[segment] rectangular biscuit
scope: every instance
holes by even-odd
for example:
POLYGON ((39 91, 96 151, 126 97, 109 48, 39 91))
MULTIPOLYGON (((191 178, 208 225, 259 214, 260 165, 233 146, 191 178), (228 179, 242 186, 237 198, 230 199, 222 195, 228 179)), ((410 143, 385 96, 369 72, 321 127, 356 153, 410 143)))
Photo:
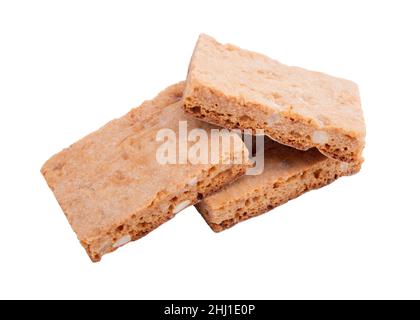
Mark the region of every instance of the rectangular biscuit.
POLYGON ((186 111, 205 121, 229 128, 252 129, 263 129, 266 135, 283 144, 302 150, 307 150, 314 147, 326 156, 346 162, 358 161, 364 148, 365 134, 365 127, 357 84, 350 81, 333 77, 322 73, 310 71, 301 68, 287 66, 260 54, 244 50, 229 44, 223 45, 206 35, 201 35, 196 45, 190 64, 184 96, 184 107, 186 111))
POLYGON ((314 148, 305 152, 282 145, 267 139, 265 146, 264 170, 261 175, 249 176, 243 176, 233 183, 225 187, 218 192, 206 198, 195 206, 212 229, 216 232, 222 231, 240 222, 262 214, 308 191, 327 185, 339 177, 354 174, 360 170, 361 162, 346 163, 326 157, 314 148))
MULTIPOLYGON (((195 203, 243 174, 250 165, 246 147, 237 135, 228 133, 234 142, 234 147, 219 155, 218 162, 191 164, 189 157, 187 163, 161 164, 157 161, 157 153, 162 146, 162 141, 157 141, 157 133, 164 129, 179 134, 180 122, 188 125, 188 130, 199 129, 208 134, 214 127, 185 114, 182 108, 181 98, 185 83, 180 83, 167 88, 151 101, 147 101, 121 118, 112 121, 56 155, 46 162, 41 171, 68 219, 79 240, 93 261, 99 261, 104 254, 111 252, 129 242, 140 238, 171 218, 184 208, 195 203), (247 159, 240 163, 231 161, 234 157, 247 159)), ((194 146, 206 148, 210 147, 210 138, 199 140, 194 146)), ((194 142, 188 141, 188 147, 194 142)))

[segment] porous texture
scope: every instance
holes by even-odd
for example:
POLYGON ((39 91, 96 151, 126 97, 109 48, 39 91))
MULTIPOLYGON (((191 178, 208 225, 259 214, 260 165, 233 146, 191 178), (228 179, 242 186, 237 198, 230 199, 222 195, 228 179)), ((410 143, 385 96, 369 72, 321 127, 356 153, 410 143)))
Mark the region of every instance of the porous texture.
MULTIPOLYGON (((121 118, 113 121, 54 156, 46 162, 41 171, 67 217, 73 229, 92 260, 99 261, 104 254, 111 252, 130 241, 140 238, 174 216, 177 212, 219 189, 224 185, 244 174, 250 163, 237 164, 227 161, 221 162, 227 156, 233 159, 240 155, 248 160, 248 152, 239 137, 231 134, 235 141, 234 148, 228 149, 229 155, 221 154, 218 164, 159 164, 156 158, 156 151, 163 143, 156 141, 156 133, 163 128, 179 132, 179 121, 187 121, 188 130, 200 128, 209 133, 213 126, 199 121, 183 112, 180 99, 185 85, 180 83, 168 88, 151 101, 147 101, 121 118)), ((200 144, 207 146, 208 141, 200 140, 200 144)), ((188 142, 189 147, 194 143, 188 142)))
POLYGON ((222 45, 209 36, 201 35, 198 41, 191 60, 184 95, 184 107, 186 111, 203 120, 226 128, 263 129, 266 135, 283 144, 302 150, 307 150, 314 147, 326 156, 346 162, 358 162, 361 157, 365 139, 365 127, 357 85, 350 81, 334 77, 321 73, 284 65, 263 55, 241 49, 232 45, 222 45))
POLYGON ((319 188, 328 184, 340 177, 356 173, 360 170, 361 162, 346 163, 326 157, 315 149, 301 151, 267 140, 265 148, 265 166, 262 174, 255 176, 244 176, 213 195, 206 198, 195 206, 212 229, 217 232, 227 229, 240 222, 264 213, 308 191, 319 188))

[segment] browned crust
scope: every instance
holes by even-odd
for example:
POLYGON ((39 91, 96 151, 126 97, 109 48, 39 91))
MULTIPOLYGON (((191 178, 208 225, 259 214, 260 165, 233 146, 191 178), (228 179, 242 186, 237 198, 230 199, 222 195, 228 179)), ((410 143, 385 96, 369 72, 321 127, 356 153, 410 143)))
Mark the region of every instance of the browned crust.
MULTIPOLYGON (((204 198, 216 192, 226 184, 234 181, 244 174, 247 168, 242 166, 235 166, 229 169, 211 174, 212 170, 210 170, 208 176, 204 179, 198 181, 196 188, 188 191, 184 192, 182 196, 157 195, 155 200, 148 209, 151 213, 147 218, 147 222, 143 213, 140 215, 135 214, 127 221, 123 224, 117 227, 112 233, 112 242, 116 241, 123 235, 129 234, 132 241, 138 240, 157 228, 164 223, 172 219, 175 215, 173 211, 175 204, 188 200, 194 205, 204 198), (167 210, 163 215, 159 210, 159 205, 166 202, 171 203, 167 210)), ((107 247, 102 251, 98 250, 97 240, 101 244, 103 239, 99 239, 90 243, 81 240, 82 245, 93 262, 99 262, 104 254, 110 253, 118 249, 111 246, 107 247)))
POLYGON ((223 127, 231 129, 248 129, 255 130, 262 129, 267 136, 280 143, 301 150, 307 150, 314 147, 328 157, 345 162, 359 162, 364 146, 364 137, 357 137, 342 132, 334 128, 323 128, 322 131, 326 132, 330 138, 328 144, 316 144, 311 139, 311 135, 316 129, 314 125, 291 111, 287 114, 282 114, 281 118, 276 124, 275 128, 269 125, 265 119, 271 115, 263 111, 266 107, 259 105, 253 105, 250 103, 241 102, 226 96, 222 93, 199 84, 195 83, 193 89, 186 89, 183 98, 183 107, 186 112, 204 121, 223 127))
POLYGON ((235 210, 234 217, 225 220, 220 223, 213 223, 209 214, 211 209, 202 202, 196 205, 196 207, 213 231, 220 232, 232 227, 238 223, 263 214, 309 191, 323 187, 331 183, 340 177, 355 174, 361 169, 361 162, 353 164, 346 170, 340 169, 340 162, 330 159, 328 159, 309 169, 296 175, 290 177, 286 180, 280 180, 269 186, 264 186, 259 189, 251 199, 246 199, 247 205, 236 207, 234 203, 229 207, 222 208, 225 210, 235 210), (266 203, 260 199, 269 199, 269 204, 266 203))

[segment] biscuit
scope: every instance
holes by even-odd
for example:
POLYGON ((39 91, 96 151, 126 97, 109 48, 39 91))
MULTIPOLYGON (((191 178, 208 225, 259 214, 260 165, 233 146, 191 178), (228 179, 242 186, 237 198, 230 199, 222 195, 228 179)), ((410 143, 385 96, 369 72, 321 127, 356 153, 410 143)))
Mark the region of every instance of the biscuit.
MULTIPOLYGON (((242 164, 229 162, 224 158, 242 156, 248 160, 248 150, 237 135, 231 134, 235 147, 228 150, 229 154, 221 154, 219 163, 202 164, 180 163, 163 165, 157 162, 156 153, 162 142, 155 141, 157 133, 161 128, 170 129, 177 133, 179 129, 179 121, 187 121, 188 129, 200 128, 208 132, 214 127, 185 114, 182 108, 181 98, 185 83, 180 83, 167 88, 151 101, 147 101, 121 118, 112 121, 56 155, 46 162, 41 171, 79 239, 92 261, 99 261, 104 254, 111 252, 131 241, 141 238, 171 218, 181 210, 205 197, 243 174, 250 164, 246 159, 242 164)), ((205 148, 209 141, 201 140, 205 148)))
POLYGON ((283 144, 302 150, 307 150, 314 147, 328 157, 347 162, 359 161, 364 146, 365 136, 365 127, 357 84, 350 81, 333 77, 322 73, 310 71, 301 68, 287 66, 260 54, 244 50, 229 44, 223 45, 206 35, 201 35, 196 45, 190 64, 184 96, 184 107, 186 111, 205 121, 229 128, 252 129, 263 129, 266 135, 283 144))
POLYGON ((360 169, 361 161, 349 163, 343 162, 329 158, 323 155, 317 149, 311 149, 307 151, 302 151, 282 145, 267 139, 265 149, 264 170, 262 174, 253 176, 244 176, 216 193, 206 198, 195 206, 209 225, 216 233, 231 227, 240 222, 262 214, 308 191, 327 185, 339 177, 357 173, 360 169))

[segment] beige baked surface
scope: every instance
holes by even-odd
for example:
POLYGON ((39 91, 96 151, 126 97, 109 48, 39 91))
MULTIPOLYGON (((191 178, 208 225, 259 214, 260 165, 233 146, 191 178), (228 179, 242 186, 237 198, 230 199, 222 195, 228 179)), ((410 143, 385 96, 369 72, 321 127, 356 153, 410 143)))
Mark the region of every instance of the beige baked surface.
POLYGON ((264 129, 267 135, 281 143, 303 150, 315 147, 327 156, 347 162, 359 161, 364 144, 365 127, 357 85, 350 81, 296 67, 287 66, 260 54, 244 50, 229 44, 223 45, 206 35, 201 35, 196 45, 190 64, 186 88, 184 94, 184 106, 188 112, 206 121, 230 128, 239 128, 264 129))
POLYGON ((265 147, 265 166, 262 174, 254 176, 243 176, 233 183, 225 187, 220 191, 204 199, 196 207, 214 231, 222 231, 242 221, 266 212, 277 206, 306 192, 326 185, 339 177, 353 174, 359 171, 361 163, 345 163, 326 157, 315 149, 304 151, 297 150, 277 143, 267 139, 265 147))
MULTIPOLYGON (((121 118, 113 121, 54 156, 43 166, 42 173, 66 215, 72 227, 93 261, 99 261, 102 255, 112 251, 129 241, 140 238, 170 218, 183 207, 194 204, 203 197, 243 174, 249 163, 243 165, 223 164, 179 164, 161 165, 156 160, 156 150, 163 142, 156 142, 156 134, 162 128, 168 128, 178 132, 179 121, 188 121, 188 129, 201 128, 208 132, 213 126, 199 121, 183 112, 180 100, 184 87, 184 83, 180 83, 167 88, 151 101, 147 101, 121 118)), ((248 158, 245 146, 240 141, 228 156, 245 153, 248 158)), ((237 136, 232 135, 232 139, 239 140, 237 136)))

